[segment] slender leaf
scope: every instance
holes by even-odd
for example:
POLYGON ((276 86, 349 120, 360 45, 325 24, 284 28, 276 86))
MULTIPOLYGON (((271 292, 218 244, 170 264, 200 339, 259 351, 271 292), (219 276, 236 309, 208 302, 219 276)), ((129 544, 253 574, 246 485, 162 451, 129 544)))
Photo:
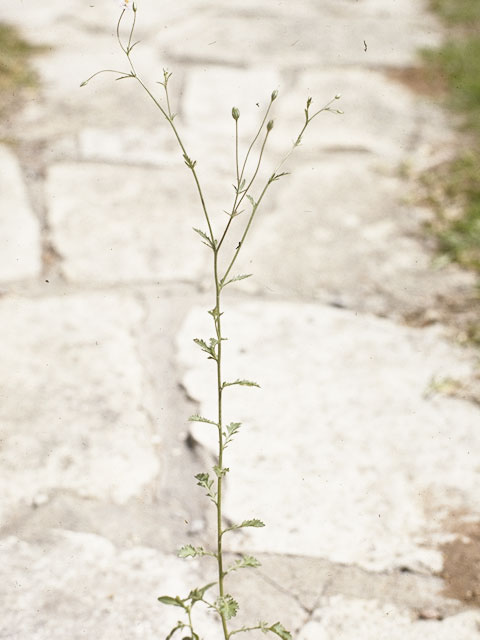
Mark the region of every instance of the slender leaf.
POLYGON ((191 416, 187 419, 190 421, 196 422, 200 422, 212 424, 217 426, 219 425, 215 422, 197 414, 191 416))
POLYGON ((279 622, 278 622, 273 625, 269 627, 269 630, 277 635, 284 640, 292 640, 292 636, 290 632, 286 630, 284 626, 279 622))
POLYGON ((175 598, 168 596, 160 596, 162 597, 158 597, 158 601, 162 602, 163 604, 168 605, 177 606, 185 609, 186 607, 183 601, 177 596, 175 598))
POLYGON ((221 288, 222 288, 233 282, 243 280, 252 276, 254 274, 244 274, 233 277, 229 280, 225 282, 221 282, 221 288))
POLYGON ((183 156, 185 163, 187 166, 188 167, 193 171, 194 168, 196 164, 196 161, 194 161, 191 159, 189 157, 185 152, 183 155, 183 156))
POLYGON ((203 599, 205 592, 213 586, 217 584, 216 582, 212 582, 200 588, 196 588, 190 591, 190 593, 187 599, 191 599, 193 605, 194 603, 203 599))
POLYGON ((193 228, 194 231, 198 234, 205 240, 204 244, 205 244, 211 248, 213 248, 212 242, 210 238, 206 233, 201 230, 197 228, 193 228))
POLYGON ((254 518, 255 519, 244 520, 242 523, 233 525, 224 530, 224 533, 228 531, 236 530, 242 528, 249 527, 260 528, 265 526, 265 525, 261 520, 254 518))
POLYGON ((258 383, 251 381, 242 379, 238 379, 232 382, 223 382, 222 387, 223 388, 230 386, 236 385, 245 386, 257 387, 260 388, 260 386, 258 383))

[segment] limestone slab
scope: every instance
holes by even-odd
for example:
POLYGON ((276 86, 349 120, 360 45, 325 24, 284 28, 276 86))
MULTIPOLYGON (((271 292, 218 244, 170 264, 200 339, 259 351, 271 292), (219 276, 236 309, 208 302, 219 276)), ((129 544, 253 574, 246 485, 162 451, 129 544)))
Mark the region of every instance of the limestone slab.
POLYGON ((275 136, 280 135, 281 127, 293 138, 296 131, 303 123, 303 111, 307 97, 312 97, 310 111, 311 115, 331 101, 338 94, 341 98, 332 102, 332 108, 342 110, 343 114, 321 113, 312 121, 305 133, 302 146, 295 154, 300 157, 306 154, 311 155, 321 150, 331 152, 332 156, 340 150, 354 150, 367 155, 373 153, 384 167, 395 167, 402 161, 412 162, 431 154, 435 146, 453 144, 454 137, 448 126, 447 115, 430 101, 412 91, 404 85, 392 79, 383 70, 362 68, 358 66, 340 71, 334 69, 306 71, 298 76, 293 87, 286 85, 276 101, 277 114, 275 136))
MULTIPOLYGON (((0 560, 2 614, 0 622, 0 634, 14 640, 60 640, 90 637, 100 640, 127 639, 157 640, 165 637, 183 615, 178 607, 161 605, 157 600, 157 596, 166 595, 186 597, 192 588, 205 585, 197 563, 189 563, 145 547, 118 550, 104 538, 95 535, 56 530, 43 534, 36 544, 28 544, 14 537, 0 540, 0 560)), ((203 609, 195 618, 203 636, 218 640, 217 623, 203 609)))
POLYGON ((298 636, 299 640, 370 640, 374 638, 381 640, 452 640, 474 640, 480 638, 479 623, 480 617, 476 611, 468 611, 440 620, 417 620, 410 613, 392 605, 382 605, 373 601, 354 599, 350 600, 340 596, 331 599, 315 612, 313 619, 301 631, 298 636))
POLYGON ((387 7, 380 2, 336 2, 332 0, 321 4, 305 1, 293 4, 270 2, 264 4, 260 9, 251 2, 229 6, 228 12, 222 5, 211 3, 193 8, 183 20, 173 24, 158 36, 164 47, 174 56, 185 59, 199 58, 211 63, 226 62, 235 65, 268 63, 285 67, 325 66, 354 64, 364 66, 381 64, 399 66, 413 63, 417 47, 437 44, 439 37, 439 28, 422 7, 410 0, 387 7), (368 44, 365 52, 364 40, 368 44), (397 37, 400 30, 402 37, 397 37))
POLYGON ((362 154, 352 153, 318 155, 305 162, 303 157, 298 158, 302 164, 294 167, 292 173, 272 185, 252 226, 251 236, 240 254, 236 268, 239 273, 253 273, 256 277, 246 281, 244 286, 247 291, 292 297, 315 298, 352 308, 388 316, 402 316, 436 304, 437 297, 451 295, 454 299, 460 289, 472 286, 472 277, 453 266, 432 270, 433 255, 420 239, 425 212, 403 202, 405 186, 400 179, 386 171, 380 163, 362 154))
POLYGON ((63 258, 63 269, 68 279, 75 282, 103 283, 178 280, 195 282, 206 267, 207 248, 202 246, 191 227, 205 227, 202 210, 190 172, 179 160, 173 169, 156 169, 131 166, 111 166, 100 164, 84 164, 70 163, 54 166, 50 169, 47 184, 48 212, 54 245, 63 258))
POLYGON ((26 188, 18 161, 12 151, 4 145, 0 145, 0 281, 5 282, 37 277, 41 270, 41 248, 40 225, 32 210, 28 198, 26 188))
POLYGON ((0 373, 2 400, 0 411, 1 450, 0 481, 3 497, 0 509, 0 522, 5 528, 18 510, 42 505, 56 489, 70 490, 85 498, 105 500, 121 504, 142 493, 155 479, 160 470, 155 448, 155 426, 150 415, 144 375, 137 351, 135 332, 142 318, 142 310, 133 297, 92 293, 36 299, 4 298, 0 305, 0 320, 5 342, 0 373))
MULTIPOLYGON (((227 542, 237 548, 324 557, 336 562, 354 563, 375 571, 405 566, 421 570, 439 570, 442 563, 438 546, 448 530, 446 522, 451 511, 478 517, 479 491, 478 461, 473 453, 479 445, 480 408, 463 401, 429 393, 435 380, 465 375, 472 367, 467 354, 446 344, 436 330, 413 330, 379 319, 311 304, 232 302, 225 308, 223 335, 229 339, 224 345, 225 381, 245 378, 262 384, 262 391, 233 387, 225 391, 224 420, 245 423, 228 452, 224 464, 231 469, 227 477, 226 515, 234 522, 253 517, 262 518, 271 529, 244 529, 227 542)), ((185 369, 184 384, 191 396, 198 400, 200 414, 215 420, 215 371, 208 361, 204 362, 192 339, 212 336, 208 313, 194 309, 178 336, 179 361, 185 369)), ((193 436, 215 453, 217 436, 213 425, 196 423, 193 436)))

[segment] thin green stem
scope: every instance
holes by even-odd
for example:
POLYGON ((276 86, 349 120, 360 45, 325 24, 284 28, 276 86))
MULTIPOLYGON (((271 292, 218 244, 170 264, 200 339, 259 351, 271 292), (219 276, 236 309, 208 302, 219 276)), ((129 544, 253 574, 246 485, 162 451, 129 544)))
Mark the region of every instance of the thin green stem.
POLYGON ((235 634, 241 633, 243 632, 247 632, 255 630, 262 629, 262 626, 258 625, 250 627, 246 627, 232 631, 229 633, 229 637, 235 634))
POLYGON ((249 230, 253 221, 256 212, 270 184, 270 180, 265 186, 258 200, 255 204, 252 210, 251 214, 241 239, 236 249, 233 257, 221 280, 222 285, 224 283, 233 266, 242 247, 249 230))
MULTIPOLYGON (((120 22, 124 12, 122 13, 117 26, 117 32, 120 45, 122 49, 125 53, 130 64, 132 75, 138 82, 157 107, 168 122, 173 131, 184 157, 185 158, 189 158, 181 138, 171 116, 170 107, 168 105, 169 113, 167 112, 138 75, 133 63, 129 52, 122 45, 119 33, 120 22)), ((212 247, 215 243, 213 231, 201 186, 194 165, 189 163, 189 167, 192 172, 208 228, 212 245, 212 247)))
POLYGON ((103 73, 113 73, 120 74, 121 77, 127 77, 131 75, 128 71, 126 72, 118 70, 108 69, 104 69, 95 73, 88 78, 84 81, 82 82, 80 86, 83 87, 89 83, 92 79, 99 75, 103 73))
MULTIPOLYGON (((139 83, 160 110, 169 123, 173 131, 184 156, 189 157, 176 127, 171 119, 158 101, 135 72, 135 77, 139 83)), ((214 244, 214 236, 212 227, 207 209, 205 200, 196 170, 193 166, 189 166, 194 178, 200 200, 209 231, 210 239, 214 244)))
POLYGON ((237 189, 241 188, 240 187, 239 166, 239 139, 238 122, 238 118, 236 118, 235 121, 235 153, 236 167, 237 189))
POLYGON ((127 54, 127 50, 125 49, 121 40, 120 32, 120 28, 121 22, 125 13, 125 9, 123 9, 120 15, 118 22, 117 21, 116 34, 117 40, 123 52, 127 54))
POLYGON ((137 13, 135 9, 134 11, 134 17, 132 22, 132 26, 130 30, 129 38, 127 48, 128 53, 130 53, 131 49, 131 44, 134 31, 136 23, 136 19, 137 13))
MULTIPOLYGON (((223 453, 224 449, 223 438, 222 394, 223 390, 222 381, 222 344, 221 321, 221 288, 218 276, 218 247, 214 251, 214 264, 215 298, 216 299, 214 321, 216 334, 218 342, 217 345, 217 398, 218 418, 217 422, 218 426, 218 469, 223 470, 223 453)), ((219 594, 220 598, 224 598, 224 580, 225 574, 223 568, 222 533, 222 474, 217 475, 217 500, 216 504, 217 514, 217 554, 218 574, 219 594)), ((220 612, 221 621, 225 640, 229 637, 227 622, 224 614, 220 612)))
POLYGON ((193 624, 191 612, 191 606, 187 607, 188 625, 192 634, 192 637, 197 637, 198 639, 198 634, 195 633, 193 626, 193 624))
MULTIPOLYGON (((262 160, 265 148, 270 131, 267 130, 261 149, 256 167, 253 176, 250 181, 247 187, 244 191, 238 202, 236 202, 233 210, 234 211, 238 208, 251 187, 258 173, 262 160)), ((218 243, 218 250, 220 248, 233 220, 233 211, 231 216, 218 243)), ((237 196, 238 199, 238 193, 237 196)))
POLYGON ((171 110, 170 101, 168 90, 168 78, 169 77, 165 76, 165 81, 163 84, 167 103, 168 113, 170 120, 173 121, 173 115, 171 110))
MULTIPOLYGON (((316 116, 325 111, 330 111, 330 105, 339 98, 336 96, 320 109, 311 116, 309 115, 308 110, 310 103, 310 98, 307 102, 307 107, 305 111, 305 121, 301 130, 292 146, 288 152, 277 166, 271 177, 267 182, 253 208, 249 219, 243 234, 232 259, 220 282, 224 283, 234 264, 243 245, 252 223, 259 206, 268 188, 277 174, 295 149, 300 144, 303 134, 308 126, 316 116)), ((242 197, 244 196, 250 187, 250 184, 242 197)), ((222 239, 226 233, 224 232, 222 239)))
POLYGON ((252 149, 260 134, 264 126, 270 111, 273 101, 271 98, 262 121, 257 132, 250 145, 248 149, 243 163, 242 168, 240 175, 239 184, 243 178, 247 162, 252 149))
POLYGON ((262 157, 266 141, 265 139, 262 147, 259 159, 254 175, 246 189, 243 190, 243 193, 239 201, 240 192, 240 188, 243 178, 247 162, 252 149, 260 134, 264 126, 272 105, 274 99, 272 96, 259 128, 248 149, 242 166, 241 172, 239 175, 238 142, 238 118, 235 119, 236 127, 235 137, 236 153, 236 170, 237 184, 236 191, 229 220, 219 242, 218 247, 222 244, 225 237, 229 229, 233 219, 241 203, 251 187, 258 172, 262 157))

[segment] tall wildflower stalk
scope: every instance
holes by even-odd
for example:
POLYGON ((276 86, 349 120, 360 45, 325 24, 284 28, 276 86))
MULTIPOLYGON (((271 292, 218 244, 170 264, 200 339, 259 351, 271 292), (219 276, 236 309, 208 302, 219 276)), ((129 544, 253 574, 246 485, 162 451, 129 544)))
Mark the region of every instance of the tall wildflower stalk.
POLYGON ((282 169, 290 155, 301 143, 304 133, 311 122, 322 112, 343 113, 331 105, 341 97, 336 96, 320 109, 311 111, 312 97, 307 99, 301 128, 291 147, 261 187, 256 200, 251 193, 259 174, 268 140, 274 127, 274 120, 269 118, 272 106, 278 95, 277 89, 273 91, 262 119, 242 160, 239 143, 239 109, 233 106, 231 113, 235 128, 235 170, 233 203, 227 213, 228 219, 220 234, 215 234, 213 222, 206 203, 206 198, 196 171, 197 162, 189 156, 175 121, 176 115, 172 110, 169 83, 172 74, 165 69, 160 84, 163 89, 163 100, 155 95, 138 74, 132 58, 132 51, 138 43, 133 41, 138 9, 131 0, 121 0, 122 9, 116 28, 117 41, 127 61, 127 70, 105 69, 90 76, 81 86, 85 86, 90 80, 102 73, 114 73, 117 80, 133 79, 154 103, 170 127, 177 142, 185 164, 191 172, 196 187, 206 229, 194 228, 203 243, 210 249, 212 257, 212 282, 214 294, 214 306, 208 311, 213 321, 214 337, 207 339, 197 338, 193 340, 214 364, 216 369, 216 385, 217 413, 213 419, 193 414, 188 420, 209 424, 217 430, 218 446, 216 463, 209 472, 198 473, 194 478, 216 508, 216 537, 211 549, 186 544, 177 553, 182 558, 210 556, 215 559, 217 566, 217 580, 191 590, 187 597, 159 596, 160 603, 181 608, 185 615, 165 638, 169 640, 178 631, 188 632, 182 640, 200 640, 193 621, 192 609, 199 601, 217 613, 225 640, 239 633, 255 630, 275 634, 283 640, 291 640, 292 636, 279 621, 273 624, 262 621, 248 627, 230 628, 230 621, 236 616, 239 606, 236 600, 225 589, 225 577, 236 570, 259 567, 260 563, 254 556, 246 555, 225 567, 223 541, 228 532, 249 527, 265 527, 259 518, 251 518, 230 526, 225 526, 222 512, 224 480, 230 469, 224 465, 225 452, 242 426, 239 422, 226 422, 223 411, 223 395, 230 386, 260 387, 257 383, 248 379, 224 380, 222 369, 223 361, 222 344, 226 339, 222 333, 222 291, 230 284, 248 278, 251 274, 232 275, 232 270, 250 232, 252 223, 270 186, 288 173, 282 169), (225 269, 219 263, 225 239, 236 219, 244 213, 245 199, 249 205, 249 213, 245 216, 240 241, 231 255, 227 257, 225 269), (120 31, 127 11, 133 14, 125 39, 120 31), (256 154, 253 172, 247 173, 247 162, 256 154), (216 597, 208 599, 206 594, 216 586, 216 597))

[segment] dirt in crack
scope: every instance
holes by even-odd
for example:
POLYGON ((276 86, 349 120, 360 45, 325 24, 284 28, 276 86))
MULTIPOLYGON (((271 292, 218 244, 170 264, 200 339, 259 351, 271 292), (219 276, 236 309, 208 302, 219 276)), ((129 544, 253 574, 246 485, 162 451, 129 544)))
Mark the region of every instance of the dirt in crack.
POLYGON ((454 540, 444 544, 440 548, 443 554, 443 569, 440 575, 445 582, 445 595, 463 602, 471 606, 480 607, 480 521, 470 523, 464 523, 455 526, 454 532, 458 537, 454 540))

